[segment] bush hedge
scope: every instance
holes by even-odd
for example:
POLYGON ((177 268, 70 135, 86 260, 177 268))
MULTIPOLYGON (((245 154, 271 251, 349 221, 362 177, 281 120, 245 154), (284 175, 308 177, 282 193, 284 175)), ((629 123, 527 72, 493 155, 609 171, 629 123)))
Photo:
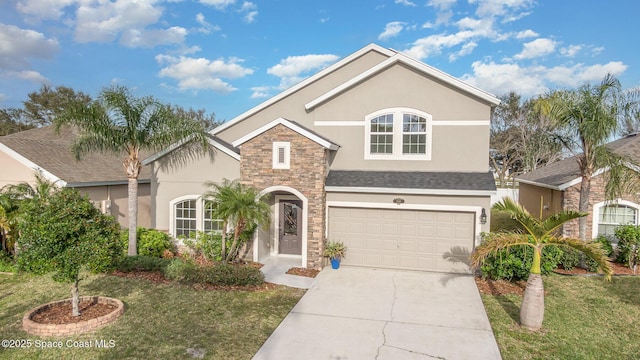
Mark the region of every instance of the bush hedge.
POLYGON ((167 266, 171 263, 171 259, 167 259, 150 256, 140 255, 135 256, 125 256, 117 263, 116 269, 123 272, 146 271, 160 271, 164 272, 167 266))
MULTIPOLYGON (((493 255, 488 256, 481 267, 483 277, 498 280, 502 279, 510 281, 526 280, 529 275, 533 259, 533 247, 524 245, 520 245, 502 250, 493 255)), ((541 268, 542 275, 547 275, 555 269, 561 260, 563 253, 557 246, 545 246, 542 251, 541 268)))
MULTIPOLYGON (((139 227, 137 229, 137 255, 157 257, 162 257, 165 250, 174 251, 174 245, 169 234, 167 234, 158 230, 139 227)), ((128 230, 124 228, 121 234, 121 239, 125 253, 126 254, 128 247, 128 230)))
POLYGON ((240 265, 218 263, 212 266, 199 265, 192 261, 183 259, 173 259, 169 265, 165 268, 165 277, 171 280, 186 284, 205 283, 216 285, 238 286, 259 285, 264 283, 264 276, 260 270, 252 267, 240 265))

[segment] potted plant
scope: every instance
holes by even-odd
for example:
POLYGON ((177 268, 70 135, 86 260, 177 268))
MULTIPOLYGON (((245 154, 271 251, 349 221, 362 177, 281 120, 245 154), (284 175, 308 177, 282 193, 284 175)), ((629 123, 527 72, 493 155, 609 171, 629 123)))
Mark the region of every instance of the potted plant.
POLYGON ((328 242, 325 247, 323 252, 323 256, 327 257, 330 259, 333 269, 338 269, 340 265, 341 258, 345 257, 346 249, 345 245, 341 242, 328 242))

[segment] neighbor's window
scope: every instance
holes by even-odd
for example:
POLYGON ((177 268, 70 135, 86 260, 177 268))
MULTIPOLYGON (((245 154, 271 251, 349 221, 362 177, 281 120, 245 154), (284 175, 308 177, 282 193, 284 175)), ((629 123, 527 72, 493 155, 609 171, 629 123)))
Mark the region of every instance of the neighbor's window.
POLYGON ((598 236, 603 235, 611 237, 614 237, 616 227, 623 225, 637 225, 637 209, 633 207, 625 205, 608 205, 600 208, 598 222, 598 230, 597 232, 598 236))
POLYGON ((379 111, 372 114, 366 118, 365 159, 371 159, 382 160, 386 159, 395 160, 409 159, 414 160, 430 160, 431 153, 430 148, 431 144, 431 115, 412 109, 398 108, 379 111))
POLYGON ((175 227, 175 236, 183 235, 188 237, 190 233, 196 231, 196 224, 197 220, 196 213, 196 200, 186 200, 178 203, 174 205, 175 227))

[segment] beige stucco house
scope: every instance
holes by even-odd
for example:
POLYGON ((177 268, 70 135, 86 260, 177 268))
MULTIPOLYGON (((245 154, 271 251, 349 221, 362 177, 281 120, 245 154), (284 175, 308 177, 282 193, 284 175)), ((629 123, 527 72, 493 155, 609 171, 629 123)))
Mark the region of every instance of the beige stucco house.
MULTIPOLYGON (((537 217, 543 218, 566 209, 578 210, 582 177, 575 156, 569 158, 550 164, 518 177, 519 187, 519 202, 531 213, 537 217)), ((616 199, 607 199, 605 192, 606 182, 605 169, 598 169, 592 179, 590 192, 586 234, 588 239, 595 238, 601 235, 608 236, 615 244, 614 231, 617 226, 629 224, 639 225, 640 195, 636 193, 627 193, 616 199)), ((640 164, 640 136, 633 134, 607 144, 610 150, 628 159, 630 164, 640 164)), ((564 236, 578 238, 579 234, 579 220, 574 220, 564 225, 562 231, 564 236)))
POLYGON ((468 272, 468 256, 480 241, 480 232, 489 231, 488 211, 495 184, 488 166, 490 112, 500 101, 494 96, 401 53, 374 45, 369 45, 213 130, 209 139, 215 154, 170 166, 173 152, 166 150, 144 160, 151 168, 152 226, 176 236, 217 227, 202 196, 207 189, 204 182, 237 179, 269 195, 273 215, 270 227, 259 231, 248 248, 248 257, 256 261, 272 256, 285 256, 299 259, 301 267, 323 267, 322 251, 325 241, 342 241, 348 248, 345 263, 349 265, 449 272, 468 272))
MULTIPOLYGON (((72 187, 89 196, 90 200, 106 214, 114 216, 123 227, 128 227, 127 178, 122 165, 123 158, 109 154, 90 154, 77 161, 71 151, 71 145, 78 134, 76 130, 69 128, 64 128, 57 134, 53 126, 46 126, 0 137, 0 188, 10 184, 17 184, 23 182, 33 183, 35 173, 40 172, 49 180, 62 187, 72 187)), ((150 227, 150 170, 143 168, 139 181, 138 198, 138 226, 150 227)))

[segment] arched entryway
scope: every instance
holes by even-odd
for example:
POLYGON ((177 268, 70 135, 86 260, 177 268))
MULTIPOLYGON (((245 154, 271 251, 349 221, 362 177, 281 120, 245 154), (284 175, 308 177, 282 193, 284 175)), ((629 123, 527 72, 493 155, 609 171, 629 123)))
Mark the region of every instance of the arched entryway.
POLYGON ((269 194, 269 203, 272 209, 272 215, 269 228, 258 230, 253 246, 253 261, 262 262, 269 257, 288 257, 293 259, 300 258, 300 267, 307 267, 308 209, 308 199, 299 191, 291 187, 278 185, 266 188, 259 193, 262 195, 269 194))

